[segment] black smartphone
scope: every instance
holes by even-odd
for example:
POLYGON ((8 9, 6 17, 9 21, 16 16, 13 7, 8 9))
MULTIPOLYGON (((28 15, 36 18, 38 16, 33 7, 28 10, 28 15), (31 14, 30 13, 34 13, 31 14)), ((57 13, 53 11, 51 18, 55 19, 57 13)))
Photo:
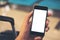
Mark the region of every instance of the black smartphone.
POLYGON ((46 22, 47 16, 48 8, 43 6, 34 6, 34 9, 32 21, 32 26, 30 32, 32 35, 42 36, 43 37, 45 33, 46 22))

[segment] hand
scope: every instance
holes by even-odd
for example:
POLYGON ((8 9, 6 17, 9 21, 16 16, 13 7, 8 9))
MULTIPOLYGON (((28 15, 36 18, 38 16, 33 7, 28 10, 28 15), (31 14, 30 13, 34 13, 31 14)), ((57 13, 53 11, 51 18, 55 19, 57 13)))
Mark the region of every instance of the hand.
MULTIPOLYGON (((26 15, 22 25, 21 28, 20 32, 17 38, 15 39, 18 40, 42 40, 42 37, 38 36, 34 37, 30 36, 29 31, 30 33, 31 23, 30 21, 29 21, 32 16, 32 13, 34 12, 32 12, 26 15)), ((47 18, 46 25, 45 31, 47 32, 49 28, 48 26, 49 22, 49 20, 47 18)), ((51 16, 52 14, 48 12, 48 16, 51 16)))

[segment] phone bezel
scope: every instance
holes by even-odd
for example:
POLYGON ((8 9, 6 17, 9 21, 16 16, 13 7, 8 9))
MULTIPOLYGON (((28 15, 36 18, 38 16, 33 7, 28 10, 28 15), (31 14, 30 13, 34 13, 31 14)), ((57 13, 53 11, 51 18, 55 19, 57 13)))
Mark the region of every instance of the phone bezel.
MULTIPOLYGON (((43 6, 34 6, 34 9, 45 10, 47 11, 47 14, 46 14, 45 27, 46 27, 46 20, 47 20, 48 8, 43 6)), ((30 33, 32 35, 40 36, 43 37, 45 33, 45 28, 44 28, 44 33, 41 33, 41 32, 34 32, 34 31, 31 31, 31 29, 30 29, 30 33)), ((32 17, 32 22, 33 22, 33 17, 32 17)), ((34 12, 33 13, 34 14, 34 12)), ((31 28, 33 28, 31 27, 31 28)), ((34 11, 34 10, 33 10, 34 11)), ((33 15, 34 16, 34 15, 33 15)), ((32 25, 31 25, 32 26, 32 25)))

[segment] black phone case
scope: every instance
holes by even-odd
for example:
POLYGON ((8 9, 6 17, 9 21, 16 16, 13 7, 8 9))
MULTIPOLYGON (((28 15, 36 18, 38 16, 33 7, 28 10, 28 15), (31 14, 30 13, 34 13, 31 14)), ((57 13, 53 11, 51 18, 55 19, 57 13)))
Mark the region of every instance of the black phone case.
MULTIPOLYGON (((46 10, 47 10, 47 13, 45 23, 45 27, 46 29, 46 22, 48 14, 48 8, 43 6, 35 6, 34 9, 46 10)), ((31 31, 31 27, 30 29, 30 34, 34 36, 39 36, 44 37, 45 33, 45 29, 44 31, 44 33, 35 32, 31 31)), ((33 9, 33 11, 34 11, 34 10, 33 9)), ((34 12, 33 13, 34 15, 34 12)), ((33 18, 33 17, 32 16, 32 18, 33 18)), ((33 22, 33 19, 32 20, 33 22)), ((32 26, 32 25, 31 24, 31 26, 32 26)))

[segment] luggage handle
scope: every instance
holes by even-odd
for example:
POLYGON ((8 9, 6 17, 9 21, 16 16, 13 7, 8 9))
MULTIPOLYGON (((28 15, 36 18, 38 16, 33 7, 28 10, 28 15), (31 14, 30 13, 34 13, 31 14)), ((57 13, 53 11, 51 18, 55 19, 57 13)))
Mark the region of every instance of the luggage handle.
POLYGON ((0 14, 0 21, 4 21, 12 23, 11 24, 14 37, 14 40, 16 38, 16 34, 14 26, 14 19, 10 17, 5 16, 1 16, 0 14))

